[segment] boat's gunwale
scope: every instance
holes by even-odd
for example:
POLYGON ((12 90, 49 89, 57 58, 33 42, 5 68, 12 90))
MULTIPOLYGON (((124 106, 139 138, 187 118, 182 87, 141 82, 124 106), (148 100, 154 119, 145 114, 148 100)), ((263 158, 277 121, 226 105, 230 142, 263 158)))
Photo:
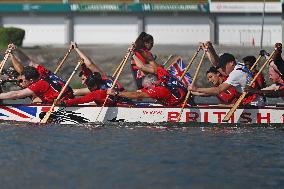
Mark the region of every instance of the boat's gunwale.
MULTIPOLYGON (((169 106, 165 107, 158 104, 156 106, 152 104, 149 106, 144 106, 146 105, 140 106, 131 105, 125 104, 127 105, 110 106, 106 106, 104 107, 115 108, 115 107, 122 108, 144 108, 146 109, 153 108, 170 109, 175 108, 179 108, 181 107, 173 106, 169 106)), ((230 109, 230 107, 221 106, 217 104, 198 104, 195 106, 188 107, 185 109, 206 109, 210 108, 219 109, 230 109)), ((237 109, 269 109, 284 110, 284 106, 277 106, 277 104, 275 105, 268 105, 260 107, 252 106, 244 107, 240 107, 237 109)), ((30 103, 32 104, 1 104, 0 107, 1 109, 1 106, 13 106, 11 107, 20 106, 29 106, 48 107, 52 105, 53 104, 36 104, 30 103)), ((80 105, 68 106, 68 108, 77 108, 92 107, 96 108, 101 106, 98 106, 90 104, 84 104, 80 105)), ((57 106, 55 107, 62 108, 67 108, 67 106, 57 106)))

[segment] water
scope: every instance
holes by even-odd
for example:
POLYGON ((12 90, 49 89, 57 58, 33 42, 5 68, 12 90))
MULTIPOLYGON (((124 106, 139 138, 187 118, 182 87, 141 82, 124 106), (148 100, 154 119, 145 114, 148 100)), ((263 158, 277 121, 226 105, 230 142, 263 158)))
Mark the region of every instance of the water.
POLYGON ((195 127, 178 128, 148 125, 85 125, 69 126, 51 125, 44 127, 36 125, 13 124, 1 123, 0 128, 0 185, 4 188, 107 188, 134 188, 138 189, 147 188, 217 188, 283 188, 284 180, 284 129, 280 127, 210 127, 199 124, 194 125, 195 127))

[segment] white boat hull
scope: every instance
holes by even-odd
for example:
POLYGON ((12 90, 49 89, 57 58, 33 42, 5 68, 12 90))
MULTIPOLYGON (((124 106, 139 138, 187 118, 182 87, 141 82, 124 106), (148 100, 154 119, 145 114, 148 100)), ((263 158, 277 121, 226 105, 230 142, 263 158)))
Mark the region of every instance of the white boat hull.
MULTIPOLYGON (((142 107, 105 107, 101 110, 101 107, 89 106, 77 106, 75 107, 55 107, 54 112, 50 120, 55 123, 64 124, 90 123, 95 122, 141 122, 148 123, 171 122, 176 122, 181 108, 166 108, 158 106, 142 107), (98 117, 100 110, 102 114, 98 117)), ((261 108, 237 109, 236 111, 228 123, 258 124, 263 123, 273 124, 276 123, 284 123, 284 107, 268 106, 261 108)), ((0 120, 11 121, 40 123, 40 113, 48 111, 50 106, 40 105, 2 105, 0 108, 0 120)), ((222 123, 222 120, 226 114, 230 109, 228 108, 223 108, 212 105, 201 105, 196 107, 184 109, 180 122, 185 122, 190 123, 190 122, 213 123, 222 123)))

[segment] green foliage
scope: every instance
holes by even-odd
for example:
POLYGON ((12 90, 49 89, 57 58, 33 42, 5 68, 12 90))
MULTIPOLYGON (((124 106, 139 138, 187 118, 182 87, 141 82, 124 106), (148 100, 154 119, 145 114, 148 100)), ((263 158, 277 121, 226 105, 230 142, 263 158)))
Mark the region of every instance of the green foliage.
POLYGON ((14 28, 12 27, 8 28, 0 27, 0 48, 6 49, 8 44, 10 43, 14 43, 17 46, 22 46, 23 41, 25 34, 25 30, 18 28, 14 28))

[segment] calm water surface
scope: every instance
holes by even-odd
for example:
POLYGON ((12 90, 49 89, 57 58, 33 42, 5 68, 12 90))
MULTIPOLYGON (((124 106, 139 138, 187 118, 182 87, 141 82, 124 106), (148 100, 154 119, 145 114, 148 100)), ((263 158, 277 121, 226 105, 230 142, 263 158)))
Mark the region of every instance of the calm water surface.
POLYGON ((194 125, 198 127, 177 128, 151 125, 120 125, 116 124, 96 125, 83 125, 69 126, 51 125, 45 126, 1 123, 0 128, 0 182, 1 188, 122 188, 164 188, 263 188, 283 188, 284 182, 284 129, 277 127, 211 127, 215 125, 194 125))

